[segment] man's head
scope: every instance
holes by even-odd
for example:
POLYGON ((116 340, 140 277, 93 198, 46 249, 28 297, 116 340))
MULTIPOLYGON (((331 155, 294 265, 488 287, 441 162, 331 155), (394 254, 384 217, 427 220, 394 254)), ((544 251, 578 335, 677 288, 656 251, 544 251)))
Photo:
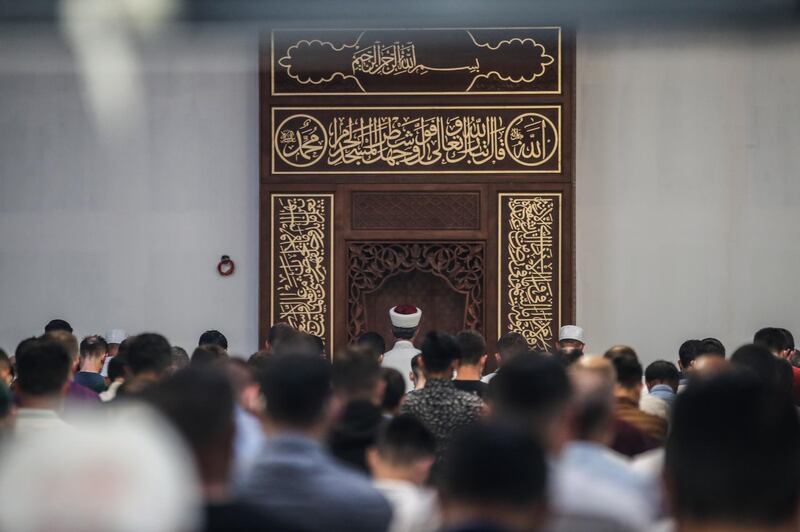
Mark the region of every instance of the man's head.
POLYGON ((73 329, 71 325, 66 321, 62 319, 54 319, 44 326, 44 334, 52 332, 61 331, 72 333, 73 329))
POLYGON ((416 354, 411 360, 411 371, 409 374, 410 379, 414 386, 414 390, 419 389, 424 387, 425 382, 425 378, 421 362, 422 358, 422 354, 416 354))
POLYGON ((170 368, 172 372, 176 371, 185 367, 190 364, 190 358, 186 350, 179 346, 172 346, 171 355, 171 364, 170 368))
POLYGON ((413 341, 416 336, 422 315, 422 310, 412 305, 399 305, 390 309, 389 314, 394 338, 398 340, 406 340, 413 341))
POLYGON ((460 355, 458 345, 454 337, 448 334, 431 330, 426 336, 421 347, 422 355, 421 359, 423 370, 427 379, 436 378, 450 378, 460 355))
POLYGON ((709 337, 700 341, 701 342, 698 351, 698 356, 716 356, 725 358, 726 354, 726 351, 724 346, 718 339, 709 337))
POLYGON ((293 336, 297 332, 290 324, 283 322, 278 322, 273 325, 269 329, 265 346, 265 350, 272 351, 283 341, 293 336))
POLYGON ((796 409, 785 395, 776 393, 754 376, 735 370, 692 382, 678 398, 674 406, 671 433, 667 442, 664 474, 669 497, 679 529, 689 525, 719 529, 747 527, 760 530, 782 525, 788 530, 796 527, 800 495, 800 426, 796 409))
POLYGON ((574 325, 565 325, 560 328, 558 341, 557 345, 558 349, 563 351, 578 350, 583 351, 585 346, 584 336, 584 332, 581 327, 574 325))
POLYGON ((271 424, 278 430, 298 430, 308 432, 321 438, 327 425, 327 417, 331 394, 331 373, 330 364, 318 355, 310 355, 302 350, 297 352, 288 352, 274 355, 270 358, 267 370, 260 376, 261 388, 266 400, 266 414, 271 424))
POLYGON ((421 486, 427 481, 431 467, 435 459, 436 441, 432 433, 416 417, 409 415, 399 415, 384 423, 379 429, 375 446, 367 451, 367 461, 374 478, 378 480, 398 480, 411 482, 421 486))
POLYGON ((501 367, 497 374, 489 383, 489 398, 494 414, 498 420, 518 426, 527 430, 545 444, 551 452, 558 453, 568 438, 567 413, 571 395, 571 386, 563 365, 552 357, 539 353, 529 353, 528 355, 516 357, 501 367))
POLYGON ((384 382, 384 392, 382 406, 384 413, 392 415, 396 414, 399 410, 401 401, 406 391, 406 387, 405 380, 400 372, 394 368, 384 367, 381 370, 381 375, 384 382))
POLYGON ((753 344, 746 344, 737 349, 733 354, 730 361, 734 368, 739 368, 753 376, 766 386, 775 389, 779 389, 783 380, 781 373, 782 368, 777 364, 781 359, 776 358, 767 348, 761 345, 753 344))
POLYGON ((367 400, 379 407, 382 401, 384 385, 381 376, 381 367, 370 348, 357 346, 349 346, 345 351, 334 358, 331 369, 332 383, 334 392, 342 401, 347 402, 357 400, 367 400))
POLYGON ((220 331, 216 330, 206 330, 200 337, 198 342, 198 346, 210 345, 214 345, 226 350, 228 349, 228 343, 227 339, 220 331))
POLYGON ((322 357, 323 353, 318 340, 314 336, 301 332, 293 332, 292 334, 281 339, 274 347, 270 353, 277 355, 290 354, 305 354, 311 356, 322 357))
POLYGON ((764 347, 770 351, 775 356, 782 358, 788 358, 794 349, 794 343, 793 338, 789 332, 783 329, 771 327, 761 329, 755 333, 753 343, 764 347))
POLYGON ((47 338, 26 341, 16 355, 17 363, 17 375, 16 385, 23 406, 28 406, 29 402, 41 400, 58 402, 67 389, 72 360, 63 343, 47 338))
POLYGON ((455 528, 460 525, 478 522, 489 524, 505 530, 538 530, 542 525, 547 506, 547 468, 544 451, 528 433, 507 426, 475 424, 454 438, 445 457, 442 474, 441 499, 444 524, 455 528))
POLYGON ((615 388, 615 395, 618 397, 626 397, 638 403, 641 395, 643 371, 642 367, 635 352, 630 347, 624 346, 615 346, 606 352, 604 356, 606 359, 610 360, 615 369, 617 376, 617 382, 615 388))
POLYGON ((516 332, 509 332, 502 335, 498 340, 496 344, 497 352, 495 356, 498 367, 509 361, 513 358, 521 354, 527 353, 530 348, 528 343, 524 336, 516 332))
POLYGON ((172 349, 167 339, 157 333, 143 333, 134 338, 127 349, 128 364, 134 377, 140 377, 152 379, 161 378, 170 366, 172 349))
POLYGON ((75 371, 77 371, 80 363, 80 350, 77 338, 71 333, 64 330, 55 330, 45 334, 45 338, 58 342, 66 349, 72 361, 70 369, 70 380, 75 371))
POLYGON ((189 363, 194 366, 202 366, 220 363, 229 358, 225 349, 215 344, 204 344, 194 349, 189 363))
POLYGON ((472 330, 464 330, 457 334, 456 339, 460 354, 460 366, 478 366, 482 369, 486 362, 487 356, 487 349, 486 342, 482 335, 476 331, 472 330))
POLYGON ((694 363, 695 359, 699 356, 700 352, 703 348, 703 343, 701 340, 693 339, 684 341, 679 348, 679 358, 678 362, 679 368, 682 372, 690 372, 694 363))
POLYGON ((646 386, 650 390, 657 385, 667 385, 676 393, 679 385, 680 375, 678 369, 673 363, 663 360, 657 360, 646 367, 644 374, 646 386))
POLYGON ((233 455, 234 423, 234 399, 233 390, 221 367, 188 367, 169 376, 146 390, 142 397, 157 409, 178 431, 192 451, 201 477, 204 483, 224 484, 227 480, 233 455))
POLYGON ((123 381, 130 377, 130 369, 128 363, 128 355, 121 353, 109 360, 108 369, 108 378, 110 382, 123 381))
POLYGON ((108 353, 108 347, 104 338, 98 335, 93 335, 83 339, 80 344, 80 358, 81 369, 85 371, 99 372, 102 368, 108 353))
POLYGON ((373 354, 379 361, 382 360, 383 355, 386 351, 386 347, 384 339, 379 333, 372 331, 367 331, 359 336, 356 344, 360 346, 364 346, 372 350, 373 354))
POLYGON ((601 357, 588 357, 580 360, 570 366, 569 371, 570 380, 573 391, 572 434, 573 439, 583 441, 592 441, 607 445, 611 443, 613 436, 615 371, 611 361, 601 357))

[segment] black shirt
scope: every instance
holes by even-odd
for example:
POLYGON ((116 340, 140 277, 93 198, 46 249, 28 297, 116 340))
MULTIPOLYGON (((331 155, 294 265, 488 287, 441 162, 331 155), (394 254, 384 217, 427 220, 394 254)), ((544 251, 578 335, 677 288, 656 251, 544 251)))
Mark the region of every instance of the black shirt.
POLYGON ((292 532, 299 531, 296 526, 289 527, 268 514, 263 510, 252 505, 240 502, 231 502, 222 504, 209 504, 205 506, 205 525, 202 531, 207 532, 292 532))
POLYGON ((488 389, 488 385, 480 380, 454 380, 453 383, 457 389, 468 392, 476 394, 483 399, 488 389))

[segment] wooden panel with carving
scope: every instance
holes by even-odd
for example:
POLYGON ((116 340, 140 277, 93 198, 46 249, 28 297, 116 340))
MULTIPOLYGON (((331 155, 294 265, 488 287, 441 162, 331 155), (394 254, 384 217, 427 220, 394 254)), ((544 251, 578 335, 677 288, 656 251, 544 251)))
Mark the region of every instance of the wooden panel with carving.
MULTIPOLYGON (((437 319, 437 314, 448 314, 456 310, 462 312, 458 319, 459 326, 483 331, 483 326, 485 246, 483 242, 347 242, 347 288, 348 292, 347 311, 348 318, 347 329, 348 337, 351 341, 367 330, 368 315, 366 307, 366 296, 382 289, 396 274, 419 273, 431 274, 445 282, 451 291, 464 297, 464 309, 455 309, 451 306, 438 308, 424 300, 409 302, 422 307, 424 316, 432 316, 429 321, 437 319)), ((423 291, 417 297, 429 297, 423 291)), ((388 308, 374 311, 388 312, 388 308)), ((398 301, 394 305, 408 302, 398 301)))
POLYGON ((499 193, 498 271, 499 275, 498 292, 498 329, 501 334, 511 331, 522 333, 531 345, 541 349, 552 347, 561 316, 561 295, 562 193, 499 193))
POLYGON ((403 191, 379 192, 356 191, 351 194, 352 229, 443 230, 479 230, 481 226, 481 209, 480 192, 439 192, 433 191, 407 192, 403 191))
POLYGON ((322 338, 327 346, 333 345, 334 338, 333 329, 333 281, 334 277, 333 258, 333 227, 334 194, 276 193, 271 195, 271 247, 270 263, 271 297, 270 324, 285 321, 297 329, 322 338))

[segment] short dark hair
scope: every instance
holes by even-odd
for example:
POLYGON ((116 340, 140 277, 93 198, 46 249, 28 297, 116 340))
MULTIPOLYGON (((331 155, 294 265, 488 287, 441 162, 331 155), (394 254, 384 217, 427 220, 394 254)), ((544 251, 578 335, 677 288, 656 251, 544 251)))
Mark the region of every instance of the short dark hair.
POLYGON ((434 436, 421 421, 411 414, 401 414, 380 425, 376 440, 376 447, 380 455, 388 462, 399 465, 408 465, 421 459, 435 456, 436 448, 436 441, 434 436))
POLYGON ((164 380, 145 390, 143 398, 155 407, 175 427, 186 442, 197 454, 214 450, 214 445, 234 431, 234 396, 232 386, 220 368, 204 367, 206 368, 188 367, 174 373, 164 380))
POLYGON ((605 358, 613 362, 614 359, 622 357, 632 359, 638 361, 638 356, 634 349, 629 346, 625 345, 615 345, 608 349, 604 354, 604 358, 605 358))
POLYGON ((406 390, 405 378, 396 368, 384 367, 381 370, 381 375, 385 383, 385 391, 381 407, 385 410, 393 410, 398 407, 406 390))
POLYGON ((413 338, 417 331, 417 327, 408 328, 402 327, 392 326, 392 333, 395 338, 409 340, 413 338))
POLYGON ((761 329, 755 333, 753 343, 764 347, 773 352, 780 352, 791 348, 787 336, 780 328, 768 327, 761 329))
POLYGON ((496 345, 497 351, 500 355, 503 361, 506 362, 515 356, 528 352, 530 348, 528 342, 522 334, 512 331, 504 334, 499 338, 496 345))
POLYGON ((35 396, 45 396, 57 394, 62 390, 67 381, 72 363, 72 358, 62 343, 45 338, 27 342, 16 356, 17 372, 17 385, 22 392, 35 396))
POLYGON ((331 368, 332 387, 335 391, 349 395, 354 395, 373 391, 381 376, 381 367, 370 348, 362 346, 349 346, 346 350, 334 358, 331 368))
POLYGON ((800 422, 795 408, 784 394, 776 394, 754 376, 735 370, 691 383, 675 402, 670 435, 666 444, 665 471, 676 516, 708 522, 766 525, 782 524, 795 517, 800 496, 800 422))
POLYGON ((473 365, 478 364, 482 356, 486 354, 487 350, 486 342, 482 335, 476 331, 472 330, 463 330, 456 337, 456 341, 458 345, 462 364, 473 365))
POLYGON ((134 376, 147 372, 153 372, 157 374, 163 373, 169 366, 171 362, 171 346, 165 337, 156 333, 142 333, 133 339, 128 349, 128 358, 129 366, 134 376))
POLYGON ((96 335, 88 336, 83 339, 80 344, 80 354, 81 358, 91 357, 94 358, 104 356, 108 351, 108 344, 102 336, 96 335))
POLYGON ((44 326, 44 332, 47 333, 57 331, 65 331, 71 333, 73 332, 73 328, 66 320, 60 319, 53 319, 44 326))
POLYGON ((444 459, 441 490, 444 499, 476 504, 492 504, 513 508, 528 508, 533 504, 546 502, 547 467, 543 448, 528 434, 521 430, 501 425, 486 425, 478 423, 469 427, 455 437, 444 459))
POLYGON ((318 340, 314 336, 301 332, 294 332, 292 335, 282 338, 277 345, 272 348, 272 353, 278 355, 290 353, 321 357, 323 353, 320 347, 318 340))
POLYGON ((567 367, 570 366, 576 362, 585 355, 582 349, 578 348, 579 349, 566 349, 568 350, 559 349, 555 354, 556 358, 564 365, 567 367))
POLYGON ((228 349, 228 343, 227 339, 220 331, 216 330, 208 330, 203 333, 200 337, 198 342, 198 346, 209 345, 215 345, 220 347, 226 350, 228 349))
POLYGON ((277 322, 271 326, 268 332, 267 340, 273 350, 277 344, 293 335, 297 332, 292 326, 285 322, 277 322))
POLYGON ((698 354, 701 355, 707 355, 720 356, 724 358, 726 355, 726 350, 723 344, 719 340, 715 338, 710 337, 705 339, 701 340, 701 346, 699 347, 698 354))
POLYGON ((784 335, 786 340, 787 348, 790 349, 794 350, 795 348, 795 343, 793 334, 787 329, 783 328, 779 328, 779 329, 784 335))
POLYGON ((171 355, 171 364, 174 368, 179 369, 186 367, 190 364, 190 358, 186 350, 179 346, 172 346, 171 355))
POLYGON ((315 423, 322 414, 331 394, 331 375, 330 364, 319 356, 301 352, 277 354, 269 359, 269 368, 260 377, 261 388, 266 398, 266 410, 269 416, 275 420, 295 427, 306 427, 315 423))
POLYGON ((778 367, 776 363, 777 359, 766 346, 755 344, 745 344, 739 348, 732 354, 730 362, 735 366, 749 373, 767 386, 775 386, 779 383, 778 367))
POLYGON ((695 339, 690 339, 683 342, 679 348, 678 356, 682 366, 684 369, 689 368, 692 362, 700 355, 700 351, 702 347, 702 341, 695 339))
POLYGON ((524 356, 518 356, 501 366, 496 375, 489 383, 488 397, 494 408, 494 412, 498 419, 524 427, 540 435, 550 421, 563 410, 571 396, 571 385, 565 369, 554 357, 539 352, 530 352, 524 356))
POLYGON ((189 363, 194 366, 200 366, 213 364, 220 361, 228 358, 227 352, 221 346, 214 344, 204 344, 194 349, 189 363))
POLYGON ((641 363, 635 357, 628 355, 622 355, 611 358, 610 360, 616 371, 617 379, 617 383, 624 388, 632 388, 641 383, 643 375, 643 371, 641 363))
POLYGON ((648 365, 644 373, 645 380, 649 382, 657 380, 674 383, 678 383, 680 379, 680 374, 678 368, 671 362, 664 360, 658 360, 648 365))
POLYGON ((443 332, 431 331, 426 336, 421 347, 422 357, 426 371, 431 372, 439 372, 446 371, 454 361, 459 358, 459 348, 453 336, 443 332))
POLYGON ((266 350, 259 350, 251 355, 248 359, 247 362, 257 379, 260 378, 260 375, 265 372, 268 366, 272 353, 266 350))
POLYGON ((129 369, 128 362, 128 354, 119 354, 109 359, 107 374, 109 379, 112 382, 119 378, 126 378, 129 369))
POLYGON ((366 346, 372 349, 376 357, 378 357, 386 352, 386 346, 384 338, 378 333, 374 331, 368 331, 361 334, 358 338, 356 344, 362 346, 366 346))

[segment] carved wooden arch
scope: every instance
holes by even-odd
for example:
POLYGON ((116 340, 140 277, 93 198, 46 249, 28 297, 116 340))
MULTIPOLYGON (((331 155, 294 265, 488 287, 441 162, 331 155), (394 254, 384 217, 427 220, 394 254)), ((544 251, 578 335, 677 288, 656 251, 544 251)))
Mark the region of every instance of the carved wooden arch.
POLYGON ((381 288, 384 282, 398 273, 417 271, 430 273, 446 281, 453 290, 466 296, 464 327, 481 331, 483 324, 485 244, 481 242, 349 242, 347 247, 348 267, 348 337, 351 342, 366 330, 365 295, 381 288))

